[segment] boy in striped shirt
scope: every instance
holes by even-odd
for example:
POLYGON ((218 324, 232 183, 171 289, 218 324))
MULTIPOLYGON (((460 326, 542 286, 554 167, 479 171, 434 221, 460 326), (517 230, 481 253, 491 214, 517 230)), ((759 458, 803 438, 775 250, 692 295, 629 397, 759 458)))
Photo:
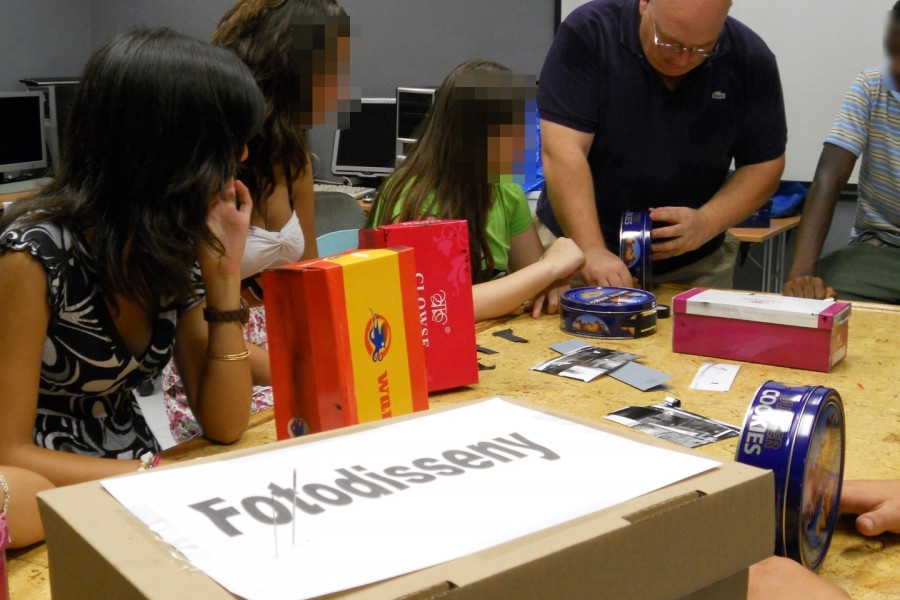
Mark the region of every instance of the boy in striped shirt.
POLYGON ((826 139, 807 199, 799 229, 795 255, 789 277, 783 288, 784 295, 814 298, 837 297, 844 299, 900 304, 900 90, 900 1, 891 10, 885 43, 888 60, 885 66, 871 68, 859 74, 845 97, 840 111, 826 139), (819 255, 830 226, 837 197, 846 184, 859 156, 862 160, 858 188, 858 205, 849 246, 819 259, 819 255))

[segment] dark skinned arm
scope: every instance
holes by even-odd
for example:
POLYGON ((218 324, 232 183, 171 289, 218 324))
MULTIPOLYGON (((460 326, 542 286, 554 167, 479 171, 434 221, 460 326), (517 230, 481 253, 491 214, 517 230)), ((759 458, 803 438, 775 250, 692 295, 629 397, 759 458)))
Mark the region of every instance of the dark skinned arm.
POLYGON ((808 192, 799 227, 795 253, 788 280, 783 287, 783 295, 790 296, 821 299, 828 297, 837 297, 835 290, 827 285, 817 274, 818 259, 831 224, 837 199, 841 191, 847 183, 855 165, 857 158, 854 154, 833 144, 825 143, 817 167, 814 180, 808 192))

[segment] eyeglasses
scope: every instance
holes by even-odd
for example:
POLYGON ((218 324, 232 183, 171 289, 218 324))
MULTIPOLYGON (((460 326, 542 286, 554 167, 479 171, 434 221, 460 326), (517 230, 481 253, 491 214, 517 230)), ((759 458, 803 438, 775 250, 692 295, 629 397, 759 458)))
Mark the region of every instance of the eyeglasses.
POLYGON ((714 56, 718 51, 719 45, 718 40, 712 49, 708 50, 696 47, 688 47, 678 44, 660 41, 659 32, 656 20, 651 15, 651 20, 653 25, 654 35, 654 43, 656 47, 673 53, 680 54, 687 53, 692 57, 696 55, 706 59, 714 56))

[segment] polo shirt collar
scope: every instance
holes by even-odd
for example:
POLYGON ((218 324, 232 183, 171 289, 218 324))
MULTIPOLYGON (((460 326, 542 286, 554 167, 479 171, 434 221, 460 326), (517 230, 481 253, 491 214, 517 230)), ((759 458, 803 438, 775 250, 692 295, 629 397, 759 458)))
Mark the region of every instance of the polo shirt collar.
MULTIPOLYGON (((621 19, 620 42, 642 60, 646 60, 641 42, 639 29, 641 20, 639 9, 639 0, 627 0, 624 5, 621 19)), ((718 52, 712 59, 708 59, 704 64, 712 62, 729 53, 732 48, 730 32, 730 23, 732 18, 728 17, 718 42, 718 52)))

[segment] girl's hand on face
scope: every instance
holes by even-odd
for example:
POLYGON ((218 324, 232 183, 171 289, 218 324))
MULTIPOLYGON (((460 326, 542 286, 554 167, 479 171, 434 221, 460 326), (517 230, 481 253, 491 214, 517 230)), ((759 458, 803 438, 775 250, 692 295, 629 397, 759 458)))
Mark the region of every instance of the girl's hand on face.
POLYGON ((239 268, 245 245, 250 223, 252 204, 248 188, 241 182, 231 178, 226 183, 222 192, 217 192, 210 197, 207 219, 207 225, 212 233, 218 238, 224 249, 224 255, 206 244, 201 244, 198 250, 198 261, 204 275, 215 274, 226 277, 239 276, 239 268))

